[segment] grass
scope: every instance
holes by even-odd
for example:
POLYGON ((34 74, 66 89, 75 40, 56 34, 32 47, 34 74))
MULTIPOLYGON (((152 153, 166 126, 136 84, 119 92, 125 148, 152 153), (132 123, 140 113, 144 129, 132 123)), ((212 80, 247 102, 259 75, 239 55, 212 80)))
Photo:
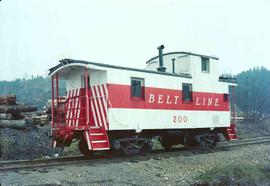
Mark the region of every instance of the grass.
POLYGON ((79 155, 80 153, 79 148, 78 150, 78 145, 79 141, 75 141, 77 142, 72 142, 70 146, 66 147, 65 148, 63 152, 63 155, 79 155))
POLYGON ((254 165, 230 165, 223 167, 216 167, 213 169, 205 173, 200 175, 195 179, 199 181, 199 183, 194 185, 268 185, 270 182, 270 164, 264 166, 254 165))

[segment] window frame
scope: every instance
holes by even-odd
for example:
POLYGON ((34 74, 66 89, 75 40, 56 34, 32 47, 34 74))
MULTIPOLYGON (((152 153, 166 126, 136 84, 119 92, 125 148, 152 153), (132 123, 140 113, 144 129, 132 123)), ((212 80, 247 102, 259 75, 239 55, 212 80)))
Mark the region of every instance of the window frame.
POLYGON ((201 72, 206 73, 210 73, 210 59, 206 57, 201 57, 201 72), (205 66, 206 70, 203 69, 203 64, 205 61, 205 66))
POLYGON ((191 83, 182 83, 182 102, 185 104, 193 103, 193 88, 191 83), (190 100, 185 100, 184 93, 184 86, 189 86, 190 100))
POLYGON ((144 101, 145 99, 145 80, 144 78, 136 77, 131 77, 130 93, 131 100, 138 101, 144 101), (133 93, 133 88, 132 81, 136 80, 134 81, 140 81, 141 83, 141 96, 134 96, 133 93))
POLYGON ((229 102, 229 94, 228 93, 224 93, 223 95, 223 99, 225 102, 229 102))

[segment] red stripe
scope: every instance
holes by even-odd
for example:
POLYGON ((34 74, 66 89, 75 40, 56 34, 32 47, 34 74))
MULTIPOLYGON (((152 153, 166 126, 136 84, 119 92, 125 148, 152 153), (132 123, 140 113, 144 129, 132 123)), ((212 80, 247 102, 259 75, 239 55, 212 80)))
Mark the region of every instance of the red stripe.
POLYGON ((74 104, 74 94, 75 92, 73 88, 72 92, 71 101, 71 111, 70 122, 70 126, 74 125, 73 124, 74 110, 75 105, 74 104))
POLYGON ((104 94, 105 94, 104 97, 106 103, 105 107, 106 113, 106 121, 107 129, 109 129, 108 114, 107 116, 108 108, 108 97, 107 93, 108 95, 107 88, 107 84, 103 84, 102 87, 104 94))
POLYGON ((70 114, 71 116, 71 109, 70 111, 71 107, 71 90, 69 91, 68 102, 68 106, 67 111, 68 109, 67 122, 69 126, 70 114))
POLYGON ((145 98, 142 100, 136 100, 131 98, 131 87, 128 85, 108 84, 108 88, 110 104, 111 108, 121 108, 144 109, 157 109, 180 110, 206 110, 225 111, 229 111, 229 101, 224 101, 223 94, 217 93, 193 92, 193 101, 189 103, 184 103, 182 100, 182 91, 180 90, 168 89, 148 87, 145 87, 145 98))
POLYGON ((98 85, 97 91, 98 89, 99 95, 102 97, 100 98, 101 104, 101 109, 102 109, 104 114, 103 121, 105 121, 104 126, 107 130, 107 111, 106 110, 104 101, 107 101, 103 99, 106 99, 105 94, 103 91, 104 94, 102 94, 101 86, 103 85, 98 85))
POLYGON ((73 124, 75 127, 77 118, 78 110, 78 89, 76 89, 75 94, 74 100, 75 102, 74 111, 73 124))
POLYGON ((99 115, 98 104, 96 98, 95 96, 94 98, 94 86, 89 89, 92 91, 90 91, 92 95, 93 104, 95 112, 95 116, 96 116, 97 123, 94 124, 100 126, 102 125, 100 125, 101 123, 99 115))
POLYGON ((101 122, 100 120, 99 122, 99 126, 102 127, 104 126, 102 113, 101 108, 101 106, 99 100, 100 102, 99 98, 100 99, 99 95, 97 91, 98 91, 96 87, 97 86, 93 86, 94 91, 96 96, 96 101, 97 105, 98 113, 100 117, 101 122))

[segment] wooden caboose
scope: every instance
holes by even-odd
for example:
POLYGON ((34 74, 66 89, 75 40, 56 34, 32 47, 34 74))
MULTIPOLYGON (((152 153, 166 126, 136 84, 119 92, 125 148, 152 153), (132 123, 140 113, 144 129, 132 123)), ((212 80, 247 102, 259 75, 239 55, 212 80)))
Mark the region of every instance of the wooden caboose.
POLYGON ((219 77, 219 62, 217 57, 203 55, 187 52, 173 52, 163 54, 163 44, 159 48, 159 55, 148 60, 145 70, 70 59, 64 59, 56 66, 50 69, 50 75, 52 79, 52 98, 57 103, 52 108, 53 119, 52 124, 52 134, 55 146, 69 146, 73 139, 80 139, 79 148, 85 156, 97 150, 122 149, 126 154, 133 154, 152 147, 152 138, 159 137, 163 147, 167 149, 176 144, 182 144, 188 147, 200 146, 207 147, 212 147, 216 145, 221 134, 228 140, 237 139, 235 132, 235 126, 231 119, 231 115, 229 99, 229 86, 236 86, 235 78, 219 77), (66 80, 67 94, 65 100, 58 92, 58 79, 66 80))

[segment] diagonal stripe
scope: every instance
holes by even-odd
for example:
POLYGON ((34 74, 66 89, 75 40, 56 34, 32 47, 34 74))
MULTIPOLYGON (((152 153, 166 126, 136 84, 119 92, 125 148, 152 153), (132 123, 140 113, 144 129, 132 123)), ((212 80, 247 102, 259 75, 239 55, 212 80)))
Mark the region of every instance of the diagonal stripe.
POLYGON ((106 118, 106 129, 108 130, 109 129, 109 125, 108 112, 108 95, 107 84, 103 84, 102 89, 105 95, 105 99, 104 97, 105 101, 106 118))
POLYGON ((97 97, 97 101, 100 114, 102 121, 101 119, 102 124, 101 122, 101 127, 105 127, 106 125, 106 121, 105 117, 101 100, 102 98, 100 94, 98 89, 98 85, 97 85, 95 86, 94 87, 94 92, 96 93, 97 97))
POLYGON ((68 94, 66 102, 67 101, 66 111, 67 109, 66 116, 66 123, 67 123, 69 116, 70 100, 69 98, 70 96, 70 91, 69 89, 68 94))
POLYGON ((94 120, 95 124, 94 122, 95 126, 98 124, 97 121, 97 117, 96 112, 94 106, 93 98, 91 98, 90 103, 91 107, 94 120))
POLYGON ((70 89, 68 99, 68 107, 67 111, 68 109, 67 115, 68 113, 67 118, 67 122, 69 126, 70 114, 71 116, 71 109, 70 111, 71 107, 71 96, 72 92, 70 89))
POLYGON ((73 100, 74 94, 74 89, 72 90, 71 101, 71 105, 70 112, 69 121, 67 122, 69 122, 68 126, 71 126, 72 124, 73 111, 74 107, 74 98, 73 100))
POLYGON ((78 89, 76 89, 76 91, 74 99, 75 103, 74 112, 73 122, 73 126, 75 126, 77 122, 75 121, 77 121, 78 107, 79 100, 78 95, 78 89))
MULTIPOLYGON (((94 121, 94 125, 95 125, 99 124, 97 122, 97 117, 96 113, 93 99, 93 95, 91 91, 91 87, 89 87, 89 95, 88 99, 90 99, 89 103, 89 107, 91 107, 91 109, 89 108, 90 111, 89 114, 92 114, 94 121)), ((89 124, 90 125, 91 125, 90 121, 89 124)))
POLYGON ((88 146, 89 151, 90 150, 92 150, 90 139, 89 135, 89 131, 87 129, 85 132, 86 141, 88 146))
POLYGON ((107 111, 106 96, 104 92, 102 86, 103 88, 103 85, 99 85, 98 88, 99 92, 101 96, 100 98, 101 100, 101 107, 104 113, 104 120, 103 118, 104 122, 104 126, 107 131, 107 111))
POLYGON ((94 101, 94 107, 96 112, 97 118, 98 122, 97 120, 98 123, 95 123, 96 127, 98 124, 99 127, 103 126, 101 125, 102 123, 100 122, 102 122, 100 117, 100 113, 98 109, 98 104, 96 99, 96 95, 94 91, 94 87, 93 85, 91 89, 90 89, 92 93, 93 103, 94 101))
POLYGON ((80 118, 80 114, 81 108, 80 107, 81 103, 79 100, 78 107, 77 115, 76 122, 76 127, 78 127, 78 123, 80 118))

